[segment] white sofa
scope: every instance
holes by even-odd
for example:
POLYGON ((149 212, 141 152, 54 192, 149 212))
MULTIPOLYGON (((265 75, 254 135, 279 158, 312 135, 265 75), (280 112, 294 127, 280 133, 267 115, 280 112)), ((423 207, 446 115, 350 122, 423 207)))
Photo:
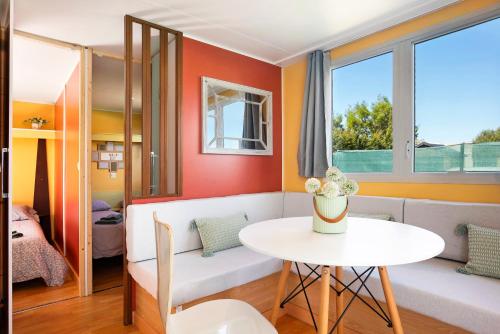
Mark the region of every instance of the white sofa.
MULTIPOLYGON (((254 252, 242 246, 220 252, 209 258, 201 257, 201 242, 197 231, 192 228, 192 220, 197 217, 226 215, 240 211, 246 212, 251 223, 274 218, 311 215, 311 196, 304 193, 286 193, 276 192, 203 199, 185 200, 151 204, 132 205, 127 208, 126 234, 128 269, 133 279, 155 298, 157 290, 154 228, 152 213, 157 210, 160 219, 171 224, 174 231, 174 263, 173 304, 178 305, 262 278, 281 269, 281 261, 254 252)), ((414 264, 390 267, 389 272, 398 304, 403 307, 477 333, 498 333, 500 321, 500 280, 472 275, 465 275, 454 272, 466 258, 466 238, 454 235, 455 226, 461 223, 471 223, 500 229, 500 205, 469 203, 460 203, 380 197, 354 196, 350 198, 350 211, 358 213, 389 214, 396 221, 419 226, 436 232, 446 240, 446 248, 441 257, 414 264)), ((378 276, 374 271, 373 278, 367 284, 378 299, 384 300, 378 276)), ((346 269, 346 278, 353 278, 353 273, 346 269)))

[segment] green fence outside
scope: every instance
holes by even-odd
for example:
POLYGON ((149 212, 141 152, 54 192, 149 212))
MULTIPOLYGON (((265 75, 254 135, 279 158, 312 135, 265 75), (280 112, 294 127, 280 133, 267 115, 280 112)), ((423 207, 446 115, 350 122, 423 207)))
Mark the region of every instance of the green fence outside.
MULTIPOLYGON (((457 145, 443 146, 420 148, 415 148, 415 172, 421 172, 471 171, 475 172, 486 171, 495 171, 500 172, 500 142, 488 142, 490 143, 470 144, 466 143, 457 145)), ((333 153, 333 164, 345 172, 392 172, 393 158, 392 150, 341 150, 333 153)))

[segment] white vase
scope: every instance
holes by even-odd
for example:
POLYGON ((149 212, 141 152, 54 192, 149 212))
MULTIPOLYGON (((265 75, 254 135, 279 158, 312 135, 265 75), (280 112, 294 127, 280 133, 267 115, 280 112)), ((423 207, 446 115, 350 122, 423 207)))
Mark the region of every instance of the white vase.
POLYGON ((340 196, 331 198, 327 198, 323 196, 315 196, 316 209, 313 208, 313 231, 320 233, 344 233, 347 229, 347 214, 337 222, 334 223, 325 221, 320 217, 320 215, 330 220, 339 218, 347 209, 348 202, 346 196, 340 196))
POLYGON ((40 129, 41 126, 40 123, 33 122, 31 123, 32 129, 40 129))

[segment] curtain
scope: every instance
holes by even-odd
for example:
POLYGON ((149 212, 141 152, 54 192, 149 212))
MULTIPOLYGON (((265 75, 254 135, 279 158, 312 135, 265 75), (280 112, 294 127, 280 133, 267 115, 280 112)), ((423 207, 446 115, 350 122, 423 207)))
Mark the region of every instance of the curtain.
MULTIPOLYGON (((243 128, 243 132, 242 137, 252 139, 259 139, 261 129, 259 119, 259 105, 250 103, 245 103, 244 117, 243 128)), ((260 142, 250 141, 242 141, 240 147, 246 149, 254 149, 263 150, 265 149, 260 142)), ((256 94, 245 93, 245 101, 260 102, 260 96, 256 94)), ((266 131, 262 129, 262 139, 266 144, 266 131)))
POLYGON ((326 119, 331 117, 326 115, 325 96, 325 80, 323 51, 315 51, 308 55, 308 60, 303 103, 298 155, 298 159, 299 175, 305 177, 324 177, 328 164, 327 152, 326 119))

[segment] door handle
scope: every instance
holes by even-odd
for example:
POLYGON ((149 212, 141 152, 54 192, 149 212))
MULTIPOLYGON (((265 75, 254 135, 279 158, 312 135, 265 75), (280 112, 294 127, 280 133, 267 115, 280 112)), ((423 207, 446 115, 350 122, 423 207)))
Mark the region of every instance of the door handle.
POLYGON ((9 197, 9 193, 4 191, 4 186, 5 182, 4 182, 6 177, 5 162, 8 161, 8 157, 9 149, 7 148, 2 148, 1 157, 1 169, 0 167, 1 178, 0 183, 2 198, 7 198, 9 197), (7 160, 5 157, 7 153, 7 160))

